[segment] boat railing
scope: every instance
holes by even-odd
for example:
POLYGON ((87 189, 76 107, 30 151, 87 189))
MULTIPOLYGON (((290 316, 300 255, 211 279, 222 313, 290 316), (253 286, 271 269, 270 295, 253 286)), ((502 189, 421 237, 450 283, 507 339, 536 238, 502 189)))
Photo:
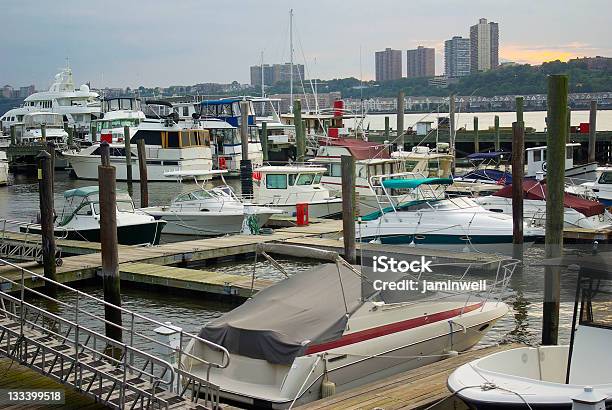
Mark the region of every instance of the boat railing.
POLYGON ((11 313, 12 317, 20 320, 22 326, 29 326, 65 339, 79 345, 79 349, 94 354, 104 360, 109 360, 118 365, 125 366, 125 370, 151 376, 156 366, 160 367, 161 372, 155 374, 162 383, 179 391, 188 380, 180 380, 189 373, 183 368, 183 361, 188 360, 207 369, 215 368, 222 369, 230 364, 230 354, 226 348, 173 325, 168 322, 164 323, 120 306, 115 305, 88 293, 73 288, 1 258, 0 263, 13 269, 0 273, 0 282, 2 286, 0 293, 0 312, 14 312, 20 307, 19 316, 11 313), (220 361, 209 361, 188 352, 188 344, 191 340, 200 343, 220 353, 220 361), (177 342, 162 338, 154 330, 169 329, 178 333, 177 342), (43 286, 55 289, 57 294, 63 293, 61 301, 35 289, 34 286, 43 286), (101 334, 102 329, 114 329, 122 334, 122 340, 117 341, 101 334), (119 325, 107 319, 105 314, 107 310, 118 312, 122 320, 119 325), (108 351, 107 346, 119 349, 123 360, 120 364, 108 351), (46 330, 44 318, 52 317, 53 327, 46 330), (168 362, 158 358, 161 353, 169 357, 168 362), (19 291, 19 297, 8 295, 19 291), (7 309, 7 303, 12 309, 7 309))

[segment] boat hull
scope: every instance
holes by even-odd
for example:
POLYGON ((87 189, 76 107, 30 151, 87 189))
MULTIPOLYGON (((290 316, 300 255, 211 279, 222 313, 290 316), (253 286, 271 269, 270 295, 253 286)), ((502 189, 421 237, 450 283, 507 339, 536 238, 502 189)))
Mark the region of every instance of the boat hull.
MULTIPOLYGON (((318 201, 308 202, 308 213, 309 217, 318 218, 332 218, 341 216, 342 212, 342 199, 332 199, 327 201, 318 201)), ((296 216, 296 203, 292 204, 265 204, 261 205, 264 206, 280 210, 286 215, 291 216, 296 216)))

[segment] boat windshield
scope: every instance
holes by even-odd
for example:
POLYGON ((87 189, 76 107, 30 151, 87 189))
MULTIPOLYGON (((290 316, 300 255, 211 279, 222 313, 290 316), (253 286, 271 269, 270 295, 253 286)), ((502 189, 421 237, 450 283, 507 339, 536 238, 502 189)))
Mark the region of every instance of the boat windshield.
POLYGON ((27 128, 34 128, 39 127, 43 124, 48 126, 59 127, 63 126, 63 120, 61 115, 53 113, 43 113, 39 114, 32 114, 24 116, 24 123, 27 128))
POLYGON ((599 184, 612 184, 612 171, 604 171, 600 177, 598 181, 599 184))
POLYGON ((98 132, 109 129, 114 128, 121 128, 125 126, 133 127, 137 127, 139 124, 139 118, 122 118, 124 119, 100 120, 96 121, 96 128, 98 132))

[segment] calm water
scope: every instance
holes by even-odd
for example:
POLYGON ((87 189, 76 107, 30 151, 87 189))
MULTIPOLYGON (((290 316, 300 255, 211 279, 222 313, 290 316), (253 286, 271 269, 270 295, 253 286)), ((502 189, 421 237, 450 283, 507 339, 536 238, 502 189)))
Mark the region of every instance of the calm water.
MULTIPOLYGON (((526 252, 526 267, 522 276, 514 275, 507 301, 512 310, 494 326, 480 344, 487 345, 504 342, 519 342, 533 344, 539 343, 540 337, 544 270, 534 262, 543 257, 542 248, 533 247, 526 252)), ((216 302, 205 298, 191 298, 169 292, 159 293, 135 289, 124 285, 123 292, 123 306, 160 321, 170 321, 188 331, 196 332, 208 321, 233 308, 232 304, 216 302)), ((35 218, 38 210, 38 199, 37 184, 34 175, 21 175, 15 175, 12 185, 0 188, 0 218, 5 218, 29 221, 35 218)), ((563 343, 568 341, 572 314, 575 276, 566 274, 562 279, 561 325, 560 338, 563 343)), ((181 185, 173 183, 149 183, 149 192, 152 205, 168 203, 175 195, 182 191, 192 189, 193 185, 181 185)), ((63 203, 62 193, 68 189, 95 184, 95 182, 70 179, 66 171, 57 171, 55 190, 56 210, 61 210, 63 203)), ((251 275, 253 270, 252 261, 233 261, 211 266, 207 266, 202 269, 242 275, 251 275)), ((259 260, 257 267, 257 277, 279 280, 284 277, 266 263, 259 260)), ((291 272, 307 269, 317 262, 285 259, 281 263, 291 272)), ((89 286, 83 290, 92 295, 102 297, 101 288, 89 286)), ((134 184, 135 202, 139 201, 139 185, 134 184)), ((61 298, 66 301, 72 300, 72 295, 62 293, 61 298)), ((484 275, 472 279, 491 279, 491 275, 484 275)), ((118 183, 119 188, 126 189, 125 183, 118 183)), ((447 278, 442 271, 439 279, 447 278)))
MULTIPOLYGON (((473 130, 473 119, 475 116, 479 118, 479 129, 484 130, 494 126, 494 119, 496 115, 500 118, 500 127, 512 127, 512 122, 516 121, 516 114, 513 112, 490 112, 464 113, 458 112, 456 116, 457 129, 464 127, 468 130, 473 130)), ((374 114, 367 115, 364 121, 364 128, 369 128, 373 130, 384 130, 384 120, 385 116, 389 116, 390 127, 396 129, 396 114, 374 114)), ((524 112, 524 119, 527 127, 532 127, 539 131, 545 131, 545 120, 547 113, 544 111, 524 112)), ((420 121, 433 121, 436 126, 438 116, 448 116, 448 113, 440 113, 434 112, 429 114, 404 114, 404 121, 405 127, 414 126, 420 121)), ((612 110, 599 110, 597 117, 597 131, 607 131, 612 130, 612 110)), ((571 111, 571 125, 577 125, 584 122, 589 122, 589 111, 571 111)), ((346 126, 352 127, 354 124, 352 120, 345 120, 346 126)))

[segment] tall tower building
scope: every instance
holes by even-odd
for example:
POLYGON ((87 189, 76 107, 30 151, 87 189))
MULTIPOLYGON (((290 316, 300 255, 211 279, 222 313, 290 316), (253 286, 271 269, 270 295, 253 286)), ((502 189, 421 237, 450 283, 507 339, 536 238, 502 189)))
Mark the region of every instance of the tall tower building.
POLYGON ((376 81, 384 81, 400 79, 402 76, 402 54, 401 50, 392 50, 391 48, 387 48, 383 51, 375 52, 376 81))
POLYGON ((488 22, 486 18, 481 18, 478 24, 470 27, 471 59, 471 72, 486 71, 490 69, 495 68, 499 65, 499 30, 498 23, 488 22))
POLYGON ((470 47, 470 39, 458 36, 454 36, 453 38, 445 41, 445 73, 446 77, 460 77, 469 75, 471 70, 471 61, 470 56, 471 52, 470 47))
POLYGON ((426 48, 422 46, 418 46, 417 49, 407 50, 407 78, 424 77, 435 77, 435 48, 426 48))

